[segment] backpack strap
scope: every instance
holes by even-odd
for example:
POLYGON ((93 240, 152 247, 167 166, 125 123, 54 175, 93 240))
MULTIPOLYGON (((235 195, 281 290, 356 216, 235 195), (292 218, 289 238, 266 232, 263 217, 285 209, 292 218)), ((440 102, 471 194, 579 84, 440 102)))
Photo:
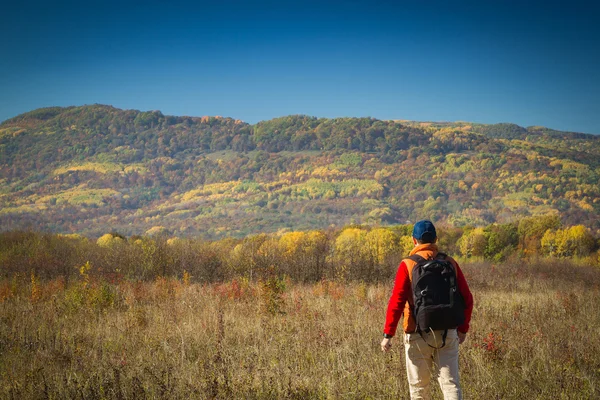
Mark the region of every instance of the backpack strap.
POLYGON ((425 258, 417 254, 415 254, 408 257, 406 258, 418 263, 426 260, 425 258))
POLYGON ((440 347, 431 346, 427 341, 423 335, 423 333, 419 328, 418 332, 425 343, 430 347, 434 349, 440 349, 444 347, 445 347, 447 335, 448 333, 448 329, 445 329, 442 335, 442 346, 440 347))
MULTIPOLYGON (((418 254, 415 254, 408 257, 406 257, 414 262, 415 262, 415 267, 420 263, 427 261, 427 259, 418 254)), ((411 288, 413 288, 415 283, 412 277, 412 272, 409 271, 409 275, 411 283, 411 288)), ((416 314, 416 309, 417 305, 413 303, 412 307, 413 307, 412 313, 413 311, 413 318, 416 314)))
MULTIPOLYGON (((427 259, 418 254, 414 254, 406 258, 418 263, 424 261, 428 260, 427 259)), ((436 256, 432 259, 446 260, 448 256, 446 253, 438 252, 436 256)))
MULTIPOLYGON (((409 300, 408 303, 411 310, 411 316, 410 316, 413 321, 415 325, 416 328, 417 326, 415 316, 416 315, 415 310, 416 312, 415 307, 416 307, 413 301, 413 299, 414 295, 411 295, 409 300)), ((426 260, 425 258, 417 254, 415 254, 405 258, 410 260, 414 262, 416 264, 415 265, 426 260)), ((413 281, 412 276, 412 272, 413 271, 409 270, 409 275, 411 287, 411 291, 412 291, 413 281)))
MULTIPOLYGON (((436 255, 436 259, 437 259, 444 261, 448 261, 447 262, 450 266, 454 275, 450 279, 450 291, 449 295, 450 301, 450 307, 453 307, 454 303, 454 292, 456 292, 457 291, 456 272, 454 265, 449 261, 447 259, 448 255, 445 253, 440 252, 436 255)), ((444 341, 445 343, 445 339, 444 337, 444 341)))

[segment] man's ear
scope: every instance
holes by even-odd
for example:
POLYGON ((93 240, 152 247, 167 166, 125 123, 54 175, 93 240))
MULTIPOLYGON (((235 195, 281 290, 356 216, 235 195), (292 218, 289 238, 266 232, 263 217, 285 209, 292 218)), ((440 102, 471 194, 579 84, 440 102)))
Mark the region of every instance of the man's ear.
POLYGON ((418 244, 416 239, 413 237, 412 238, 413 242, 415 246, 418 244))

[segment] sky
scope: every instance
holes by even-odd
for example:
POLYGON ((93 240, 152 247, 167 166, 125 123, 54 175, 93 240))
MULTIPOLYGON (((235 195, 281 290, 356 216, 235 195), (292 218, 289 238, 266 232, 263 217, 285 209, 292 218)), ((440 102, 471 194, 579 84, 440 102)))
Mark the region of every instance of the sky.
POLYGON ((94 104, 108 104, 122 109, 159 110, 168 115, 223 115, 251 123, 295 113, 321 117, 365 117, 427 121, 513 122, 523 126, 540 125, 561 130, 600 134, 600 7, 592 1, 407 1, 285 1, 101 1, 22 1, 5 2, 0 7, 0 121, 40 107, 94 104))

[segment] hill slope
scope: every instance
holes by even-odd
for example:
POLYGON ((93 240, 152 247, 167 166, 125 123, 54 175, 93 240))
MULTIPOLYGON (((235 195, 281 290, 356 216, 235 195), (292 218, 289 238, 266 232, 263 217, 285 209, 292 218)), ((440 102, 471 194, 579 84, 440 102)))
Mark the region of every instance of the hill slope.
POLYGON ((513 220, 526 215, 559 213, 566 224, 582 224, 600 230, 600 136, 556 131, 541 127, 524 128, 513 124, 427 123, 408 121, 384 121, 368 118, 344 118, 328 119, 292 115, 252 125, 231 118, 166 116, 158 111, 143 112, 96 105, 78 107, 39 109, 0 123, 0 225, 2 230, 28 227, 63 232, 78 232, 96 237, 112 229, 128 235, 164 232, 177 235, 201 235, 211 238, 287 228, 298 230, 351 223, 395 224, 426 217, 451 225, 477 225, 513 220))

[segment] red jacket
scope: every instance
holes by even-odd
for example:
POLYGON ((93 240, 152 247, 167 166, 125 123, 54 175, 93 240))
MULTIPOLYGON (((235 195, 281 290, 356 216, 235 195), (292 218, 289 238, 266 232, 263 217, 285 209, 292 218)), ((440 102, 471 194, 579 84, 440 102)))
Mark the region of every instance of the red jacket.
MULTIPOLYGON (((404 313, 404 320, 403 327, 405 333, 412 333, 416 331, 416 325, 412 312, 412 305, 413 299, 411 282, 413 269, 416 264, 413 260, 405 259, 400 264, 397 272, 393 291, 388 304, 384 333, 391 336, 395 335, 397 327, 400 318, 404 313)), ((465 303, 465 322, 457 328, 459 332, 468 333, 473 306, 473 298, 465 278, 457 262, 449 256, 447 260, 451 262, 455 267, 457 276, 457 285, 465 303)), ((422 244, 417 246, 411 251, 410 255, 418 254, 427 259, 432 259, 437 255, 438 249, 436 244, 422 244)))

